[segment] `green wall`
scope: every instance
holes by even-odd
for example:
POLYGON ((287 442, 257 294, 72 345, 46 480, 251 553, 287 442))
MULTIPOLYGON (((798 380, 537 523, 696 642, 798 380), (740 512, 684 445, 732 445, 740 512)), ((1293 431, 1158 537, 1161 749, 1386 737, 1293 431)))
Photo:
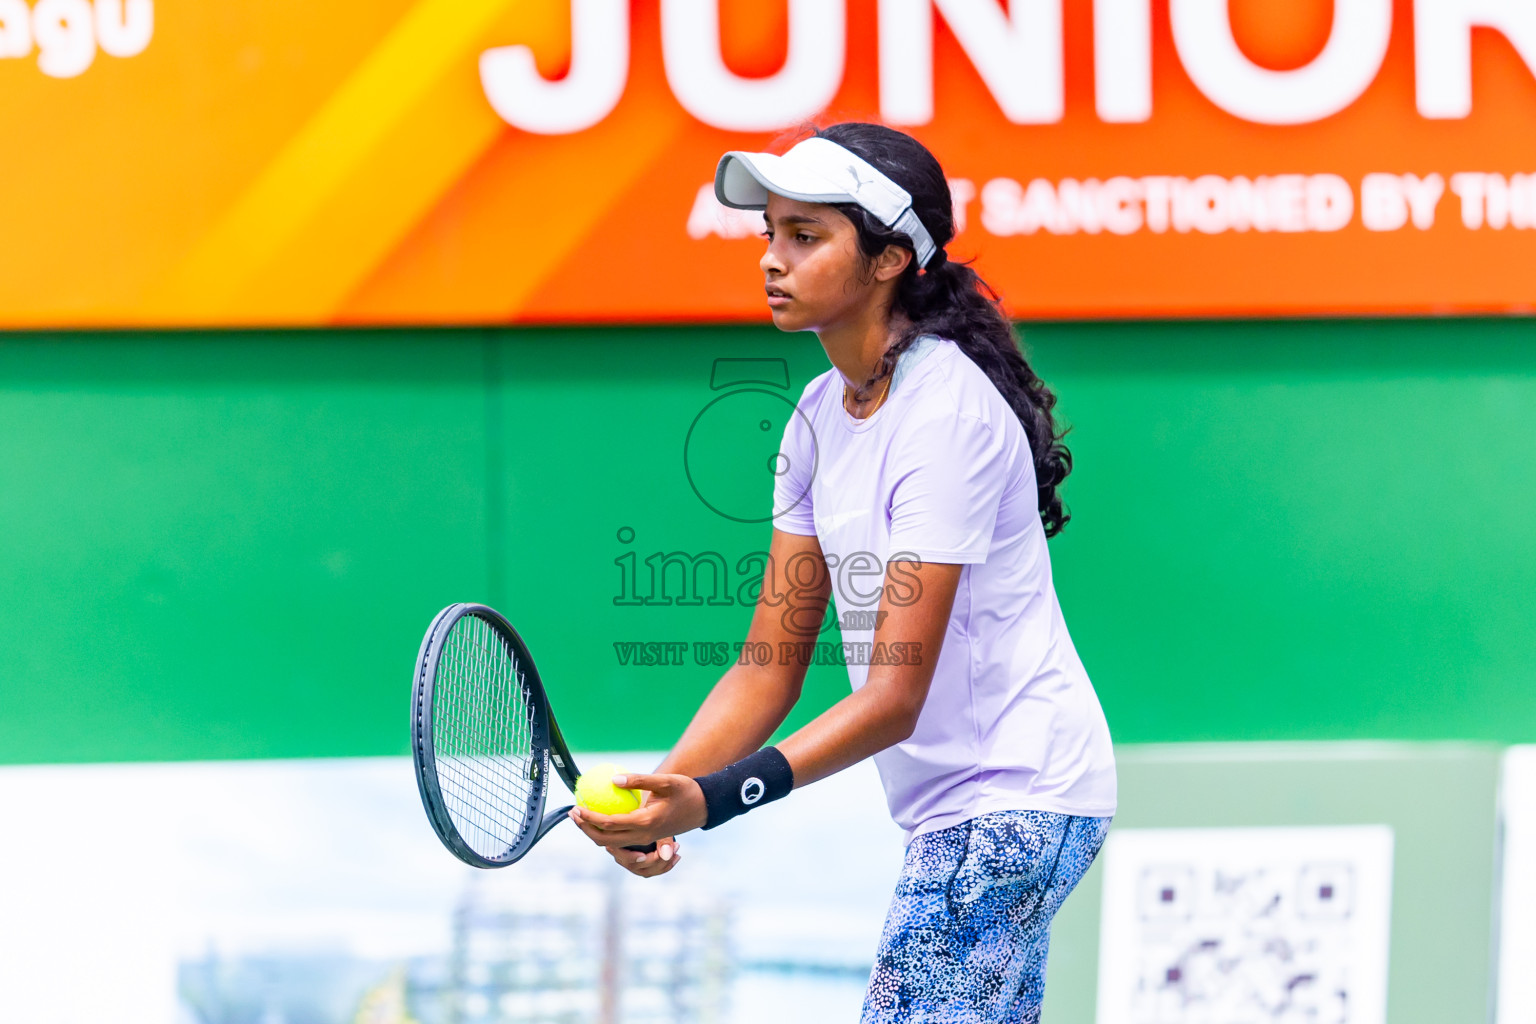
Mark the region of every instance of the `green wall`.
MULTIPOLYGON (((737 561, 766 546, 768 527, 724 520, 696 498, 684 469, 684 438, 711 399, 711 366, 718 357, 783 357, 796 391, 827 364, 814 339, 754 328, 0 336, 0 622, 9 668, 0 679, 0 762, 404 753, 410 666, 430 615, 449 601, 485 599, 506 611, 532 645, 574 746, 633 749, 668 745, 719 669, 619 664, 615 642, 739 640, 748 614, 742 606, 621 605, 620 561, 633 552, 645 594, 647 555, 719 552, 737 584, 737 561)), ((1372 738, 1536 741, 1536 321, 1436 321, 1033 325, 1025 333, 1039 369, 1059 390, 1077 466, 1065 492, 1076 518, 1052 548, 1063 607, 1119 741, 1372 738)), ((814 713, 847 687, 840 668, 815 669, 799 717, 814 713)), ((759 477, 727 475, 703 486, 740 491, 759 477)))

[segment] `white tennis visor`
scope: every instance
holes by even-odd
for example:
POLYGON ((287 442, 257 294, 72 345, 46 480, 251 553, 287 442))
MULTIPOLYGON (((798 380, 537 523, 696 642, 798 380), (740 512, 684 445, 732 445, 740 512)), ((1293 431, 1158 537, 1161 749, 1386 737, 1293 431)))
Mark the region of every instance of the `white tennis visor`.
POLYGON ((814 136, 797 144, 784 155, 730 151, 720 159, 715 180, 716 197, 726 206, 746 210, 764 210, 770 193, 809 203, 855 203, 877 218, 881 223, 911 239, 918 265, 926 267, 938 248, 913 208, 910 194, 867 161, 833 141, 814 136))

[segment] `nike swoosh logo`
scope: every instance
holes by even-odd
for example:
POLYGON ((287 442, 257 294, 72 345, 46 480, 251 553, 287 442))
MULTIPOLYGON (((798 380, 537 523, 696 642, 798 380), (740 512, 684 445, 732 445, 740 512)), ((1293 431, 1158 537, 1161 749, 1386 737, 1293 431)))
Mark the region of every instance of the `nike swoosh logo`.
POLYGON ((823 520, 825 529, 830 530, 836 529, 855 520, 870 515, 870 509, 855 509, 829 515, 823 520))

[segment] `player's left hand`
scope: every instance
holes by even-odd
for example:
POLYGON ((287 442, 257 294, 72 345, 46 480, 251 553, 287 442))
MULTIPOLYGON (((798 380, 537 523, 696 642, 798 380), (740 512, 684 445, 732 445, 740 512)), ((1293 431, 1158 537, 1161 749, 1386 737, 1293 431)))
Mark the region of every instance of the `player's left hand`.
POLYGON ((660 841, 703 826, 707 820, 707 811, 702 790, 693 778, 685 775, 654 775, 631 774, 613 776, 614 786, 645 791, 644 802, 640 808, 627 814, 607 815, 577 806, 570 813, 571 818, 584 833, 598 845, 614 850, 627 846, 641 846, 660 841))
POLYGON ((654 877, 668 872, 677 866, 681 858, 680 846, 675 838, 670 836, 657 840, 657 849, 651 852, 639 852, 618 847, 608 848, 608 852, 619 865, 634 875, 641 877, 654 877))

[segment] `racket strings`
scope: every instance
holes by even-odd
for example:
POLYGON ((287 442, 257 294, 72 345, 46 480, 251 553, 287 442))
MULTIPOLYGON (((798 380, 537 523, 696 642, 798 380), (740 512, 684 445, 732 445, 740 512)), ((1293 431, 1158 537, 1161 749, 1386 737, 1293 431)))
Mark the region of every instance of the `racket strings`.
POLYGON ((499 634, 486 621, 467 615, 452 625, 439 658, 434 689, 433 731, 440 790, 452 822, 466 843, 483 857, 496 858, 512 847, 526 826, 539 788, 532 778, 534 709, 524 672, 499 634))
POLYGON ((511 660, 499 651, 500 643, 478 619, 466 621, 473 626, 450 651, 450 670, 455 683, 454 713, 446 719, 453 752, 446 767, 451 780, 445 802, 467 842, 486 856, 495 856, 512 844, 524 821, 532 790, 524 781, 526 762, 517 758, 521 750, 516 738, 513 706, 521 695, 508 693, 506 664, 511 660))

